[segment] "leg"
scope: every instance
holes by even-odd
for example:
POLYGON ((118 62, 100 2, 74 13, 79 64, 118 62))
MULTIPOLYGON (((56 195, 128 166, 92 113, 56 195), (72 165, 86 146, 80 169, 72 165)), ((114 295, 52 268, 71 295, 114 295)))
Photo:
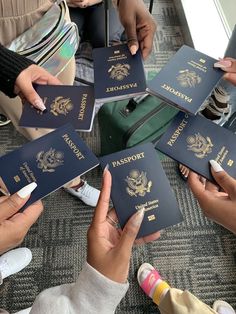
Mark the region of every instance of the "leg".
POLYGON ((87 14, 86 13, 86 9, 74 8, 69 7, 70 18, 72 22, 73 22, 77 25, 79 32, 79 34, 83 42, 84 27, 87 14))
MULTIPOLYGON (((88 22, 86 26, 86 31, 87 35, 89 38, 93 47, 93 48, 100 47, 104 47, 105 45, 105 26, 104 22, 105 18, 104 6, 103 4, 99 4, 94 6, 87 8, 89 11, 89 18, 88 22)), ((109 18, 110 22, 109 24, 110 34, 109 39, 110 43, 115 42, 119 42, 124 29, 119 20, 118 14, 115 8, 111 7, 109 11, 109 18)))
POLYGON ((142 264, 138 271, 137 277, 139 284, 143 290, 147 295, 153 299, 153 302, 157 304, 161 313, 164 314, 213 314, 217 314, 214 310, 199 300, 193 295, 187 291, 183 291, 176 289, 172 288, 164 281, 162 279, 158 272, 154 268, 153 266, 147 263, 142 264))

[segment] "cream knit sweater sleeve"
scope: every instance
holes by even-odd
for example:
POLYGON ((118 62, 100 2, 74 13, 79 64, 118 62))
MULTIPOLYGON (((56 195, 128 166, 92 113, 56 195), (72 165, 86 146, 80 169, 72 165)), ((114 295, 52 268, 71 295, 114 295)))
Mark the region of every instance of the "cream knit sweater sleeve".
POLYGON ((128 283, 122 284, 112 281, 101 274, 87 263, 86 262, 76 282, 72 284, 66 284, 45 290, 38 295, 31 309, 26 312, 19 312, 17 313, 44 314, 109 314, 114 313, 118 305, 127 292, 129 285, 128 283))

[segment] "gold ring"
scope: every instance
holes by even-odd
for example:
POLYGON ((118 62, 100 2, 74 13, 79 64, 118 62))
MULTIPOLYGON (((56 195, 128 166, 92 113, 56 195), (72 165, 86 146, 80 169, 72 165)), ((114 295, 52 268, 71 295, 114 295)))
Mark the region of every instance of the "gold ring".
POLYGON ((120 227, 118 221, 115 220, 107 214, 106 219, 111 225, 117 229, 120 227))

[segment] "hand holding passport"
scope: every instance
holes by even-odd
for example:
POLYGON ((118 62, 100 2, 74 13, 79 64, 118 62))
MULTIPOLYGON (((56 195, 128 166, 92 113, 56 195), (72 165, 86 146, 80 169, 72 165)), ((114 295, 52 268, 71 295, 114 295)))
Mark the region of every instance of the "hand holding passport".
POLYGON ((56 190, 76 177, 81 175, 97 166, 99 163, 98 159, 76 133, 71 125, 68 124, 44 136, 26 144, 20 148, 10 153, 5 155, 0 158, 0 167, 1 171, 0 176, 10 194, 15 193, 28 184, 35 181, 38 185, 37 189, 33 191, 29 200, 26 205, 26 207, 56 190))
POLYGON ((108 163, 112 178, 112 186, 111 197, 122 229, 127 221, 134 213, 143 208, 145 209, 145 215, 140 229, 137 238, 146 236, 172 225, 176 224, 182 221, 182 217, 176 200, 160 162, 156 151, 151 143, 141 145, 105 156, 100 159, 103 169, 108 163))
POLYGON ((235 144, 236 140, 236 135, 231 132, 230 131, 215 124, 211 121, 198 115, 197 116, 193 116, 180 112, 174 119, 172 123, 166 132, 157 144, 156 148, 165 154, 191 169, 195 172, 201 175, 214 183, 214 179, 210 171, 209 162, 210 159, 217 161, 232 177, 236 178, 236 148, 235 144))
POLYGON ((55 129, 68 123, 72 124, 76 130, 87 132, 91 131, 95 112, 94 95, 93 88, 90 86, 77 86, 55 85, 34 85, 35 90, 44 102, 46 109, 44 112, 37 110, 29 104, 24 105, 21 118, 19 122, 19 126, 24 127, 46 128, 55 129))

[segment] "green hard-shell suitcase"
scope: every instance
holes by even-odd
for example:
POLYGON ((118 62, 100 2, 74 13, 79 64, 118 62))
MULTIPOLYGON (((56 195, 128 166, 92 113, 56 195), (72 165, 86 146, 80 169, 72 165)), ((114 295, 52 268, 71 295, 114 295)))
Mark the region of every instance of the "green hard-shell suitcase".
POLYGON ((101 155, 105 155, 146 142, 153 142, 154 146, 168 127, 174 116, 178 113, 177 109, 169 105, 158 98, 151 96, 147 96, 143 101, 138 104, 132 100, 131 101, 127 100, 108 103, 104 104, 100 109, 98 113, 98 117, 101 140, 101 155))

